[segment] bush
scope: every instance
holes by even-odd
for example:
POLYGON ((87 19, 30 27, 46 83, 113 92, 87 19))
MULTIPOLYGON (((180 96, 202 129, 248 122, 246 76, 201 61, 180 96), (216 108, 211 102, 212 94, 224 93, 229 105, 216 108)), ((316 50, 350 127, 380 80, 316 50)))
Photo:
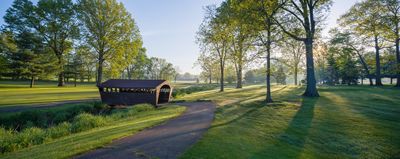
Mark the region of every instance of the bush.
POLYGON ((2 153, 7 152, 14 151, 18 149, 18 147, 17 143, 14 143, 15 139, 15 134, 14 132, 10 130, 6 130, 5 128, 0 128, 0 152, 2 153))
POLYGON ((0 123, 2 127, 11 129, 21 131, 26 128, 34 127, 43 128, 47 128, 60 123, 64 122, 69 121, 79 114, 84 113, 93 113, 98 112, 99 107, 95 108, 97 106, 94 104, 90 104, 86 103, 84 104, 80 104, 62 109, 53 109, 35 110, 31 110, 4 116, 0 116, 0 123))
POLYGON ((114 119, 112 120, 117 120, 123 118, 131 116, 134 116, 140 112, 156 110, 153 105, 147 104, 140 104, 133 106, 127 109, 116 109, 112 110, 110 118, 114 119))
POLYGON ((46 110, 36 110, 4 116, 0 116, 0 120, 2 127, 0 127, 0 153, 11 152, 23 148, 44 143, 44 142, 71 134, 87 130, 98 127, 104 126, 113 121, 119 120, 127 117, 131 117, 145 111, 151 111, 156 110, 151 104, 141 104, 125 109, 116 109, 109 112, 111 114, 103 115, 93 115, 98 113, 93 112, 104 112, 105 110, 109 110, 106 106, 100 103, 95 103, 90 105, 77 105, 66 109, 46 110), (38 127, 39 124, 42 128, 38 127))
POLYGON ((39 128, 35 127, 31 127, 31 128, 24 129, 23 131, 17 134, 17 136, 16 143, 22 147, 27 147, 32 145, 41 144, 46 139, 46 135, 45 131, 39 128))
POLYGON ((52 139, 68 135, 71 133, 71 124, 66 122, 64 122, 56 126, 50 128, 46 130, 46 132, 47 136, 48 136, 52 139))
POLYGON ((72 123, 72 132, 78 132, 101 126, 105 125, 106 123, 105 118, 101 116, 96 116, 86 113, 82 113, 75 117, 72 123))
POLYGON ((218 86, 213 84, 207 84, 209 85, 191 86, 186 88, 174 89, 173 94, 172 92, 173 97, 176 97, 174 98, 188 94, 194 93, 197 92, 205 91, 214 89, 218 86))

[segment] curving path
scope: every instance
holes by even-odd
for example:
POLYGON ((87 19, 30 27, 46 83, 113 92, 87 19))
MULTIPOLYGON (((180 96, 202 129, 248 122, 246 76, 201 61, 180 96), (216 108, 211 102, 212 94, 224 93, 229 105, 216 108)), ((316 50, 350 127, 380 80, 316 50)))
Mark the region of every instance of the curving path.
POLYGON ((192 102, 190 103, 179 103, 179 105, 186 106, 187 110, 179 117, 172 119, 161 125, 144 130, 132 136, 127 137, 114 141, 109 145, 105 147, 91 151, 81 155, 74 157, 79 159, 100 158, 116 158, 120 159, 131 158, 154 158, 167 159, 176 158, 202 137, 202 134, 209 128, 214 117, 215 105, 210 102, 192 102))

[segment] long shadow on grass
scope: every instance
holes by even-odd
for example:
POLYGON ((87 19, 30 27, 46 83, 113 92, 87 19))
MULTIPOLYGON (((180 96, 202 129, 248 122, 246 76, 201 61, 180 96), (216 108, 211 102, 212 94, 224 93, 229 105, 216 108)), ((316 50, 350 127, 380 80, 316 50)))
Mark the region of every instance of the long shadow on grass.
POLYGON ((211 126, 211 128, 215 128, 231 124, 242 119, 248 115, 256 111, 260 108, 264 107, 264 103, 263 101, 259 101, 257 102, 253 102, 248 105, 257 105, 247 111, 243 113, 237 117, 226 122, 218 124, 211 126))
POLYGON ((265 149, 255 154, 252 158, 263 158, 267 156, 274 158, 299 158, 300 155, 304 148, 306 139, 307 139, 309 134, 309 130, 311 126, 314 115, 314 108, 319 98, 311 98, 303 97, 302 99, 301 106, 290 122, 288 126, 277 138, 273 143, 266 143, 270 145, 265 149))
MULTIPOLYGON (((242 104, 241 103, 240 107, 244 107, 251 108, 237 117, 226 122, 214 125, 210 128, 214 128, 231 124, 242 119, 252 113, 257 111, 260 108, 265 107, 266 104, 265 101, 256 101, 248 103, 242 104)), ((229 104, 231 106, 236 105, 234 104, 239 104, 242 102, 248 101, 252 99, 256 99, 260 97, 265 96, 263 93, 262 95, 250 96, 252 97, 245 98, 229 104)), ((272 92, 285 90, 284 89, 288 87, 286 86, 283 87, 273 91, 272 92)), ((225 108, 231 108, 228 106, 226 106, 221 108, 217 111, 219 111, 223 112, 225 108)), ((279 103, 275 103, 275 105, 279 105, 279 103)))

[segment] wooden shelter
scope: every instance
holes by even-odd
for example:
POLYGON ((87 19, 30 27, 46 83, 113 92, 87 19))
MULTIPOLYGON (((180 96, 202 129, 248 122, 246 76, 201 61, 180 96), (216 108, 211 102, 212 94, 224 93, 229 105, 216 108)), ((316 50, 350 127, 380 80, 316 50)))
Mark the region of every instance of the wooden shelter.
POLYGON ((120 105, 131 105, 143 103, 148 103, 157 106, 158 104, 165 103, 169 102, 172 94, 172 88, 166 80, 133 80, 115 79, 111 79, 98 85, 99 90, 101 97, 102 102, 107 104, 111 106, 120 105))

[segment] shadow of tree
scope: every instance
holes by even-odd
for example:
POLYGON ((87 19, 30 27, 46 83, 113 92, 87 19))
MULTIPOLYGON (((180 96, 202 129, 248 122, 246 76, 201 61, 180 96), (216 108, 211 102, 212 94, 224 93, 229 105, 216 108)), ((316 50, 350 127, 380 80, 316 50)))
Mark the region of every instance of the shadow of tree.
POLYGON ((261 158, 266 156, 274 158, 299 158, 304 148, 306 140, 307 140, 314 115, 314 108, 319 98, 302 97, 301 105, 299 109, 294 116, 288 125, 288 126, 277 138, 273 143, 268 143, 268 146, 264 149, 254 154, 253 158, 261 158))

